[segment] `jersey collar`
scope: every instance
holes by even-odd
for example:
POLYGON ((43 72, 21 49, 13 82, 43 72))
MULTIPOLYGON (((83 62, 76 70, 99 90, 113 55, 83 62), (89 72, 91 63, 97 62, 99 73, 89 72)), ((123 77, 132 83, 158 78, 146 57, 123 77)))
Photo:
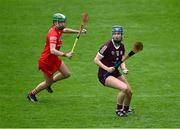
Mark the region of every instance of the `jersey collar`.
POLYGON ((120 45, 116 46, 118 45, 115 45, 114 40, 113 42, 113 38, 112 40, 113 46, 117 49, 119 49, 120 45))

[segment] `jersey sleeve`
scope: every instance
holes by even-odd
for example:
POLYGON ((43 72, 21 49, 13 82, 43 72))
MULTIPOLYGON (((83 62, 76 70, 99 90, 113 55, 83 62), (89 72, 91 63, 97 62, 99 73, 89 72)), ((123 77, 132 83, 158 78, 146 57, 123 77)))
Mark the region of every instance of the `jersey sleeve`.
POLYGON ((57 37, 55 36, 50 36, 49 39, 50 44, 56 44, 57 42, 57 37))
POLYGON ((108 48, 108 46, 106 45, 102 45, 104 46, 101 46, 98 52, 102 57, 106 56, 108 48))
POLYGON ((54 31, 51 31, 48 36, 49 43, 52 44, 57 44, 58 36, 54 31))

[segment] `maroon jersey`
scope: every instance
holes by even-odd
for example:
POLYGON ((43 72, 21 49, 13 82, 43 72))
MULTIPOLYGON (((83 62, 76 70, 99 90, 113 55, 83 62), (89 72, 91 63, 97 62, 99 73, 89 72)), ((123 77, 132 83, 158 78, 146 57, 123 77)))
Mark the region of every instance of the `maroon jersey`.
MULTIPOLYGON (((122 57, 125 53, 124 43, 123 45, 121 42, 120 46, 116 47, 113 42, 114 41, 110 40, 103 45, 101 47, 99 50, 99 54, 103 57, 101 60, 102 63, 108 67, 112 67, 118 62, 122 60, 122 57)), ((98 77, 99 76, 101 78, 108 72, 103 69, 99 67, 98 77)), ((116 78, 119 74, 120 75, 118 70, 115 70, 114 72, 109 75, 114 75, 116 78)))

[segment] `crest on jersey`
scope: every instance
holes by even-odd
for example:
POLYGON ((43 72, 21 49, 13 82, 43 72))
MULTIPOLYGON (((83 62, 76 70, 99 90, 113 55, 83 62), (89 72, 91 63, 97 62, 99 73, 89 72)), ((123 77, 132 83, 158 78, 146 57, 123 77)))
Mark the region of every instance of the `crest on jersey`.
POLYGON ((119 51, 116 51, 116 55, 119 56, 119 51))
POLYGON ((115 55, 115 52, 113 51, 110 52, 112 53, 110 54, 115 55))

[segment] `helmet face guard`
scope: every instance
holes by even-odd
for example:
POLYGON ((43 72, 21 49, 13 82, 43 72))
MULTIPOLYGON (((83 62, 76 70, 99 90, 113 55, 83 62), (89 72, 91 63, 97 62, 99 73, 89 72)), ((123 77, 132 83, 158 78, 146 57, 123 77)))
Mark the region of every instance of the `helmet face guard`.
POLYGON ((116 44, 120 44, 122 40, 123 36, 122 38, 123 32, 123 27, 121 26, 116 25, 112 27, 112 30, 113 40, 116 44), (115 36, 114 34, 116 33, 120 33, 121 35, 120 39, 115 39, 114 35, 115 36))
POLYGON ((116 25, 112 27, 112 34, 116 32, 122 33, 120 34, 123 35, 123 27, 121 26, 116 25))
POLYGON ((63 30, 65 27, 65 22, 58 22, 58 28, 59 30, 63 30))

